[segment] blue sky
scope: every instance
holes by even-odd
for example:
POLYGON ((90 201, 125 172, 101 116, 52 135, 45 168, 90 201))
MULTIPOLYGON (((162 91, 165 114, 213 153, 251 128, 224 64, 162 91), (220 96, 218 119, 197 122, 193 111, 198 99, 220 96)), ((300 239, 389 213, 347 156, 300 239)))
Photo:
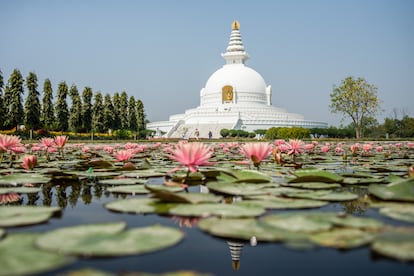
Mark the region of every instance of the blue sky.
MULTIPOLYGON (((125 92, 143 101, 147 117, 150 121, 167 120, 170 115, 180 113, 199 105, 199 94, 210 75, 223 66, 225 62, 220 54, 225 52, 229 39, 232 20, 237 19, 241 25, 240 30, 245 48, 251 58, 245 64, 261 74, 273 91, 272 101, 274 106, 285 108, 290 112, 304 115, 305 119, 323 121, 331 125, 340 126, 342 116, 331 114, 329 107, 332 88, 348 76, 361 77, 377 87, 384 111, 378 118, 381 124, 384 118, 405 115, 414 116, 414 0, 297 0, 251 1, 217 0, 201 1, 179 0, 143 0, 139 1, 115 0, 74 0, 70 1, 52 0, 0 0, 0 69, 6 82, 14 68, 19 69, 25 78, 31 70, 38 75, 40 92, 46 78, 51 79, 55 94, 59 81, 65 81, 69 85, 76 84, 80 93, 86 85, 103 93, 125 92)), ((343 124, 351 122, 347 118, 343 124)))

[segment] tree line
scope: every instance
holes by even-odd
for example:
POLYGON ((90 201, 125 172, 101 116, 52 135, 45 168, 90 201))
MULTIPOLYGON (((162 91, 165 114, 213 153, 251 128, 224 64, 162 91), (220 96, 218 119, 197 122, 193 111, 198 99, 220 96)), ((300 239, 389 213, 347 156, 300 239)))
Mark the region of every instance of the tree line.
POLYGON ((128 95, 125 91, 121 93, 115 92, 112 97, 108 92, 104 95, 100 92, 93 92, 90 87, 85 87, 81 94, 75 84, 69 87, 64 80, 58 84, 55 103, 51 81, 47 78, 43 83, 42 96, 39 90, 37 76, 34 72, 30 72, 25 81, 19 69, 14 69, 5 85, 2 72, 0 69, 0 130, 10 130, 14 128, 18 130, 19 126, 24 125, 26 129, 54 131, 71 131, 76 133, 97 132, 103 133, 113 130, 128 130, 138 133, 142 132, 146 129, 144 106, 142 101, 128 95), (27 87, 27 96, 23 104, 23 95, 27 87), (70 100, 71 106, 68 105, 68 96, 70 100))

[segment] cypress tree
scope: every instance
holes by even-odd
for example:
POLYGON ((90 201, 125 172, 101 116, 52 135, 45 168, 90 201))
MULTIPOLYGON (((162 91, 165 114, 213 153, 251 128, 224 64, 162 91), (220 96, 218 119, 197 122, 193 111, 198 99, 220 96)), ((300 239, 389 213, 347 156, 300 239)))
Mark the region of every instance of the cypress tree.
POLYGON ((121 94, 120 99, 120 108, 119 113, 121 124, 121 128, 123 129, 127 129, 129 128, 128 121, 128 96, 126 92, 124 90, 121 94))
POLYGON ((61 131, 66 131, 68 128, 68 124, 69 114, 68 107, 66 99, 68 94, 68 88, 67 83, 63 81, 59 83, 58 87, 57 96, 57 100, 55 108, 56 116, 56 130, 61 131))
POLYGON ((69 121, 69 128, 76 133, 80 131, 82 127, 82 104, 80 96, 77 88, 76 85, 72 85, 69 91, 69 94, 71 98, 72 104, 70 108, 69 121))
POLYGON ((93 109, 92 107, 93 113, 92 120, 93 130, 101 133, 102 132, 104 131, 103 124, 103 103, 102 94, 99 92, 98 91, 95 95, 94 100, 93 109))
POLYGON ((146 129, 145 118, 144 106, 142 101, 140 100, 138 100, 136 104, 137 112, 137 128, 140 132, 141 131, 146 129))
POLYGON ((10 77, 5 91, 6 123, 6 128, 8 129, 16 126, 16 130, 18 129, 18 125, 22 124, 24 120, 24 111, 22 101, 22 95, 24 92, 24 88, 23 86, 24 80, 19 70, 15 68, 10 77))
POLYGON ((114 123, 113 127, 115 130, 120 129, 122 128, 121 119, 120 113, 121 113, 120 97, 118 92, 116 92, 113 97, 114 115, 114 123))
POLYGON ((54 121, 55 123, 55 118, 53 102, 53 91, 51 83, 51 82, 48 78, 44 80, 43 91, 42 107, 41 118, 41 122, 44 128, 49 129, 53 129, 54 121))
POLYGON ((114 111, 114 107, 112 103, 111 96, 108 94, 106 94, 104 98, 103 117, 103 126, 104 130, 114 129, 114 120, 115 116, 114 111))
POLYGON ((138 131, 137 126, 137 117, 136 106, 136 102, 134 96, 132 96, 129 98, 128 111, 128 126, 129 130, 137 132, 138 131))
POLYGON ((82 105, 82 112, 83 130, 87 132, 91 131, 92 127, 92 101, 93 93, 91 88, 89 87, 85 87, 82 93, 83 104, 82 105))
POLYGON ((28 90, 28 95, 25 104, 25 124, 27 128, 32 129, 39 129, 41 126, 40 118, 41 112, 41 107, 39 98, 40 94, 38 90, 37 91, 38 86, 37 77, 34 72, 30 72, 26 79, 26 86, 28 90))

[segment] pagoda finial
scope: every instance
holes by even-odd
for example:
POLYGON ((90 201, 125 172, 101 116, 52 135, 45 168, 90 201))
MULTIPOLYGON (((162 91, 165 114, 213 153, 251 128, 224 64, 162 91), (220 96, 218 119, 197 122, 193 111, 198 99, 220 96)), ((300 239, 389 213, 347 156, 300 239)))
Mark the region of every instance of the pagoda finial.
POLYGON ((239 30, 240 28, 240 23, 236 20, 234 20, 232 24, 232 30, 239 30))

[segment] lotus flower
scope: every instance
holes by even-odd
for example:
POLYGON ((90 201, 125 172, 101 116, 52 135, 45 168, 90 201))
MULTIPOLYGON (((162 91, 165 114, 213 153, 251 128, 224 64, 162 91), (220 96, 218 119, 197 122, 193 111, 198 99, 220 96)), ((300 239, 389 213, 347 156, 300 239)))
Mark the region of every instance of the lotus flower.
POLYGON ((117 161, 122 162, 130 160, 133 156, 133 152, 130 150, 121 150, 116 152, 115 157, 117 161))
POLYGON ((254 166, 258 168, 260 165, 263 159, 265 159, 272 152, 273 148, 271 144, 262 142, 254 142, 252 143, 247 143, 241 146, 241 152, 246 156, 253 162, 254 166))
POLYGON ((37 163, 37 159, 35 155, 27 155, 23 157, 23 162, 22 166, 27 170, 31 170, 35 167, 37 163))
POLYGON ((298 155, 302 153, 303 149, 304 143, 302 140, 296 139, 290 139, 288 143, 287 144, 289 148, 289 149, 287 153, 289 155, 298 155))
POLYGON ((212 154, 211 148, 207 144, 196 142, 191 143, 178 143, 174 149, 169 150, 170 154, 165 154, 171 159, 181 163, 181 165, 173 170, 177 170, 184 166, 191 172, 196 172, 199 166, 205 166, 212 165, 208 161, 212 154))
POLYGON ((65 145, 68 139, 68 137, 64 135, 60 135, 62 136, 57 136, 54 138, 54 142, 57 146, 58 148, 62 149, 65 145))
POLYGON ((22 148, 24 146, 21 144, 21 140, 18 136, 12 135, 8 135, 0 134, 0 153, 11 152, 21 152, 18 149, 22 148))
POLYGON ((21 200, 21 198, 19 194, 12 192, 11 193, 1 194, 0 195, 0 205, 16 202, 21 200))

